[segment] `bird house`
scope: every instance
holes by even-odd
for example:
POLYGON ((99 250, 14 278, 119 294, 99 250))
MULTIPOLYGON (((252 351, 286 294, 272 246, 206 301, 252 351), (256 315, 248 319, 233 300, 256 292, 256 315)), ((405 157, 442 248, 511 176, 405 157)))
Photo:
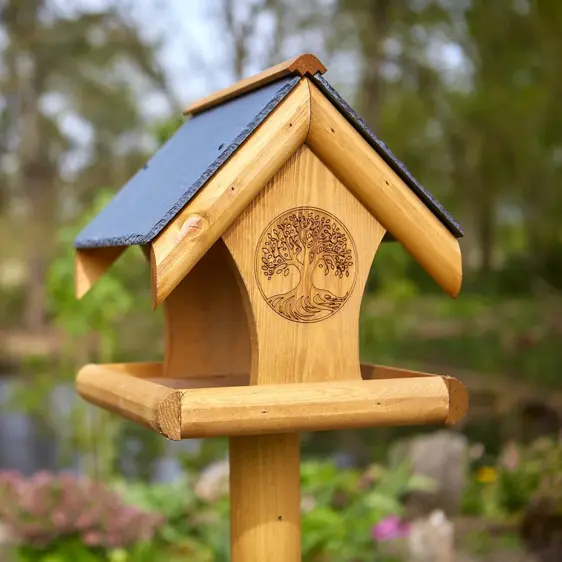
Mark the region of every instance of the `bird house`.
POLYGON ((380 426, 455 423, 467 413, 467 392, 455 378, 359 363, 359 312, 367 277, 380 243, 400 243, 446 293, 456 298, 462 281, 459 225, 378 138, 324 78, 325 66, 313 55, 303 55, 199 100, 184 111, 189 118, 76 238, 76 296, 83 297, 129 245, 141 245, 150 264, 153 302, 165 310, 165 354, 162 362, 84 366, 77 377, 77 389, 83 398, 173 439, 230 436, 233 562, 292 562, 300 560, 299 432, 380 426))

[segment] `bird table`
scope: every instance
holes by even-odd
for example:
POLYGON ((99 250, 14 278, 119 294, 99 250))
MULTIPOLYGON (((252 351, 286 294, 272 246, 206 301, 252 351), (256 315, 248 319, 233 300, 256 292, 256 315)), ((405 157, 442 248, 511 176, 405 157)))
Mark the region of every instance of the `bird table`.
POLYGON ((301 558, 299 434, 303 432, 399 425, 454 424, 465 416, 469 404, 465 387, 454 378, 359 362, 359 314, 366 281, 380 243, 401 244, 446 293, 456 298, 462 282, 462 263, 458 240, 463 234, 459 225, 368 127, 323 76, 327 69, 314 55, 304 54, 213 94, 185 109, 186 121, 76 237, 76 296, 81 299, 129 246, 140 245, 150 265, 153 304, 165 311, 165 351, 162 363, 88 364, 77 373, 77 390, 84 399, 153 430, 171 440, 228 436, 230 451, 231 553, 232 562, 298 562, 301 558))

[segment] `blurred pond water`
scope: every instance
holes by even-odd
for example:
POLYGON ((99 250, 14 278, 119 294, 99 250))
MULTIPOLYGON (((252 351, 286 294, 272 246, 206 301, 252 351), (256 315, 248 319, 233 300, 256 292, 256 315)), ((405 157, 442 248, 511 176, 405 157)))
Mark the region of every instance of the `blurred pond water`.
MULTIPOLYGON (((81 472, 80 454, 76 452, 67 462, 62 462, 60 446, 62 428, 54 430, 34 417, 10 407, 9 401, 15 386, 15 378, 8 376, 0 376, 0 470, 16 470, 28 476, 42 470, 54 471, 63 470, 81 472)), ((176 479, 183 473, 178 455, 198 449, 199 440, 177 442, 166 442, 164 454, 153 464, 152 481, 168 482, 176 479)), ((73 387, 69 385, 60 385, 54 389, 51 395, 44 397, 49 407, 63 412, 70 409, 78 398, 73 387)), ((126 457, 131 450, 142 446, 139 442, 131 439, 120 448, 122 454, 119 463, 124 476, 132 478, 135 474, 134 468, 128 463, 126 457)))

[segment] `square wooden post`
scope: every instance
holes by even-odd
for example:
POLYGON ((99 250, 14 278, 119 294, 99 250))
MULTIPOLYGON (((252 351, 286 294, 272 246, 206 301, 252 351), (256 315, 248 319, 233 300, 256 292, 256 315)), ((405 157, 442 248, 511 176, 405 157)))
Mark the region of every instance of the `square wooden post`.
POLYGON ((231 511, 231 562, 301 562, 300 473, 300 442, 299 433, 274 435, 235 437, 230 439, 230 489, 231 511))

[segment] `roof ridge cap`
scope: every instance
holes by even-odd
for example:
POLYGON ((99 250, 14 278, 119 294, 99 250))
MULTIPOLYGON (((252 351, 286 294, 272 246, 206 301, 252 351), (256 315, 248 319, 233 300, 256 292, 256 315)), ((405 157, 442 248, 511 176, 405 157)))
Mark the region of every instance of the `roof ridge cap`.
POLYGON ((252 76, 243 79, 231 85, 193 102, 183 112, 184 115, 194 115, 200 113, 218 105, 252 91, 274 81, 292 74, 303 76, 307 75, 324 74, 327 70, 323 63, 314 55, 310 53, 305 53, 293 58, 292 58, 252 76))

